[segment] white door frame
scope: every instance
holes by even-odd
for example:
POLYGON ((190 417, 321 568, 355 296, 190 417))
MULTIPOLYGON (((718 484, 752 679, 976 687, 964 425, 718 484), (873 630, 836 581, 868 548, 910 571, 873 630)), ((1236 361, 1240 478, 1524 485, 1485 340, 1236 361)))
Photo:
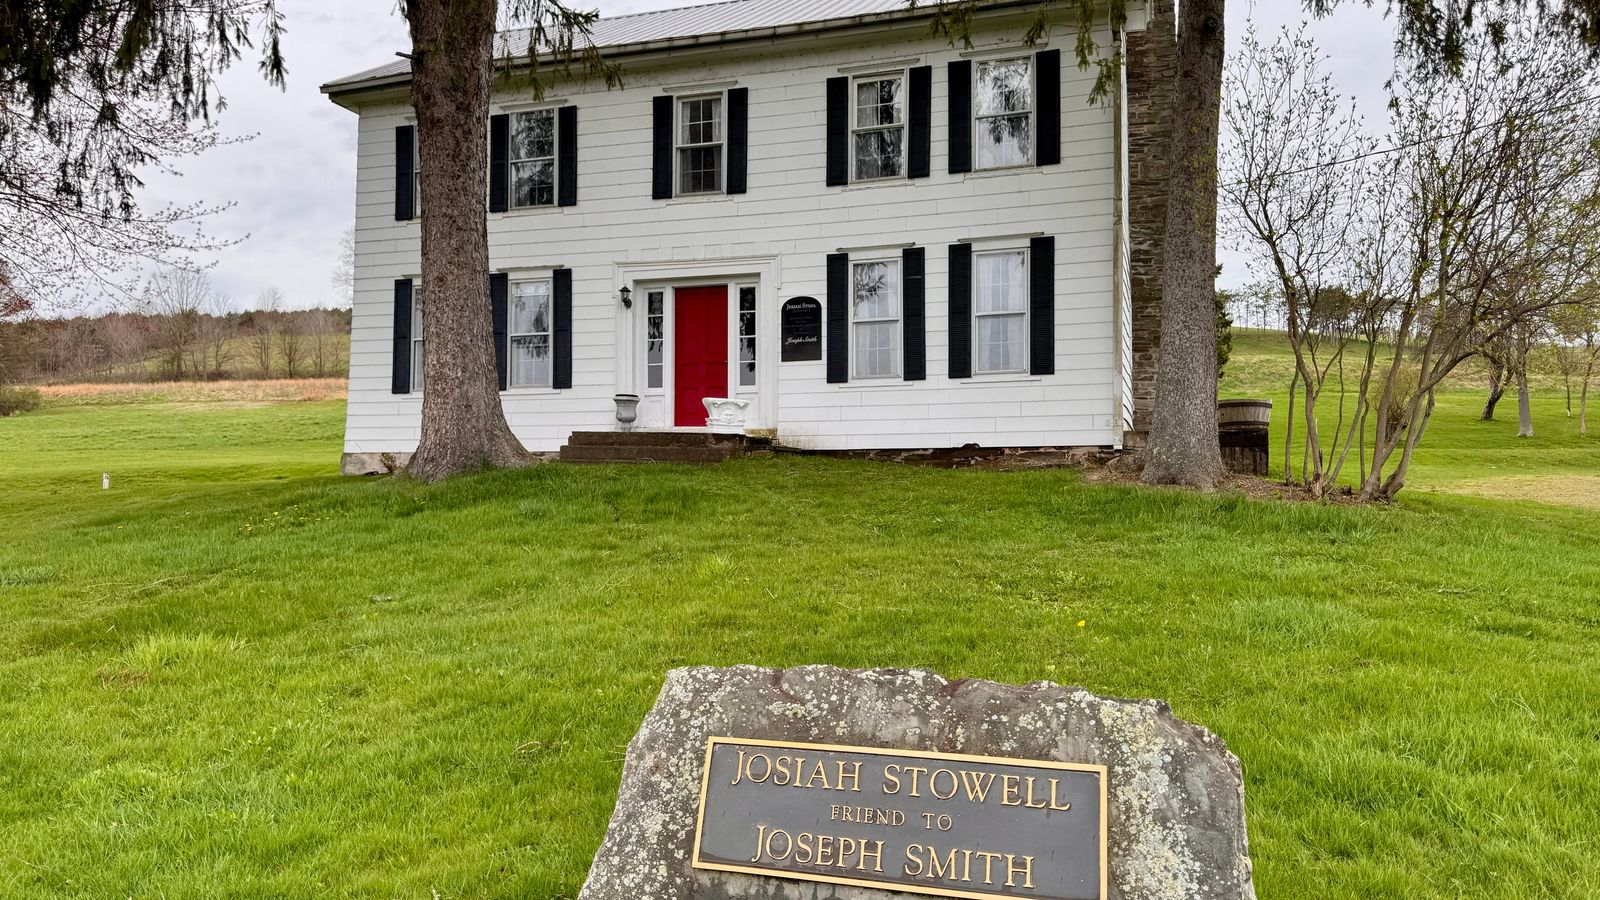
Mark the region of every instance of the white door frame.
POLYGON ((663 383, 666 430, 698 430, 675 427, 674 395, 675 357, 673 350, 675 318, 673 288, 725 284, 728 289, 729 366, 729 394, 736 396, 741 392, 738 383, 738 286, 754 284, 757 289, 757 384, 743 391, 756 393, 748 428, 776 428, 778 419, 778 314, 782 271, 779 256, 696 260, 614 263, 614 294, 626 286, 632 291, 633 307, 620 309, 616 339, 616 392, 645 395, 645 332, 649 291, 664 290, 663 347, 663 383))

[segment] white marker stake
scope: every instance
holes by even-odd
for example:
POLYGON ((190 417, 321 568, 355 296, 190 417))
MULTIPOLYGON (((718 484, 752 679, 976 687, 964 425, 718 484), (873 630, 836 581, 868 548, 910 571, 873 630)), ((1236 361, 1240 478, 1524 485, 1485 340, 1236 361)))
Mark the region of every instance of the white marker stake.
POLYGON ((109 490, 110 486, 110 479, 109 472, 105 472, 102 477, 102 490, 109 490))

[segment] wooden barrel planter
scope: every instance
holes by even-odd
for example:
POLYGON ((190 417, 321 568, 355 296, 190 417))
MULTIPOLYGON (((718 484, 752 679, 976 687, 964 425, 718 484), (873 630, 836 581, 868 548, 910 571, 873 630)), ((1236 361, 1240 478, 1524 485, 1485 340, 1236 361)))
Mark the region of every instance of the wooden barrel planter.
POLYGON ((1240 474, 1263 476, 1268 474, 1270 458, 1269 434, 1272 405, 1270 400, 1245 399, 1218 401, 1219 442, 1224 463, 1228 470, 1240 474))

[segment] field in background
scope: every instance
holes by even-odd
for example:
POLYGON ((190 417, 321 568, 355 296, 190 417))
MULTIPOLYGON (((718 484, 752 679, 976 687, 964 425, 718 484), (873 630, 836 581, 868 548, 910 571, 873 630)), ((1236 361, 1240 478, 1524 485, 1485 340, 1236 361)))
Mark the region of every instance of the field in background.
MULTIPOLYGON (((1546 375, 1535 377, 1532 404, 1535 435, 1531 438, 1517 438, 1517 401, 1514 388, 1500 401, 1495 422, 1479 419, 1487 393, 1486 375, 1481 368, 1466 366, 1447 382, 1415 460, 1407 491, 1438 491, 1577 506, 1600 510, 1600 383, 1591 390, 1591 435, 1579 437, 1576 417, 1568 418, 1561 382, 1546 375)), ((1294 363, 1281 334, 1236 331, 1233 350, 1221 388, 1224 397, 1260 397, 1273 400, 1272 458, 1274 477, 1282 476, 1285 430, 1290 416, 1288 390, 1294 363)), ((1324 437, 1333 432, 1334 389, 1330 387, 1321 404, 1324 437)), ((1290 453, 1298 474, 1302 447, 1298 440, 1290 453)), ((1294 412, 1296 433, 1304 432, 1298 400, 1294 412)), ((1353 457, 1347 468, 1353 482, 1358 471, 1353 457)))
POLYGON ((183 403, 221 404, 303 402, 319 402, 345 399, 348 380, 341 378, 320 378, 199 382, 87 383, 43 386, 39 389, 49 407, 111 405, 137 405, 183 403))
MULTIPOLYGON (((1055 680, 1118 696, 1157 696, 1222 735, 1244 762, 1255 870, 1262 897, 1528 898, 1600 896, 1600 785, 1600 605, 1600 516, 1562 507, 1417 493, 1394 508, 1331 507, 1087 484, 1073 471, 951 472, 805 458, 745 460, 710 469, 549 467, 458 478, 442 486, 336 477, 344 403, 227 384, 220 403, 191 393, 108 392, 52 399, 44 410, 0 422, 0 720, 0 897, 575 897, 612 809, 624 748, 670 667, 692 664, 923 666, 953 677, 1055 680)), ((1422 470, 1440 483, 1481 470, 1543 477, 1549 457, 1491 427, 1462 421, 1438 432, 1476 441, 1435 450, 1422 470)), ((1555 450, 1572 466, 1599 472, 1592 444, 1555 450)), ((1541 399, 1541 430, 1557 428, 1541 399)))

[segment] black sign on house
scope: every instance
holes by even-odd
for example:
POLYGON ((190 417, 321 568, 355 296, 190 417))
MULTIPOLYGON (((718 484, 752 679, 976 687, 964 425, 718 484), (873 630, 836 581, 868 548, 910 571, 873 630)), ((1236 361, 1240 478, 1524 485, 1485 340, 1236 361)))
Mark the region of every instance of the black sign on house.
POLYGON ((823 321, 823 304, 813 297, 795 297, 784 302, 781 308, 780 337, 782 343, 781 362, 820 361, 823 357, 822 333, 823 321))

